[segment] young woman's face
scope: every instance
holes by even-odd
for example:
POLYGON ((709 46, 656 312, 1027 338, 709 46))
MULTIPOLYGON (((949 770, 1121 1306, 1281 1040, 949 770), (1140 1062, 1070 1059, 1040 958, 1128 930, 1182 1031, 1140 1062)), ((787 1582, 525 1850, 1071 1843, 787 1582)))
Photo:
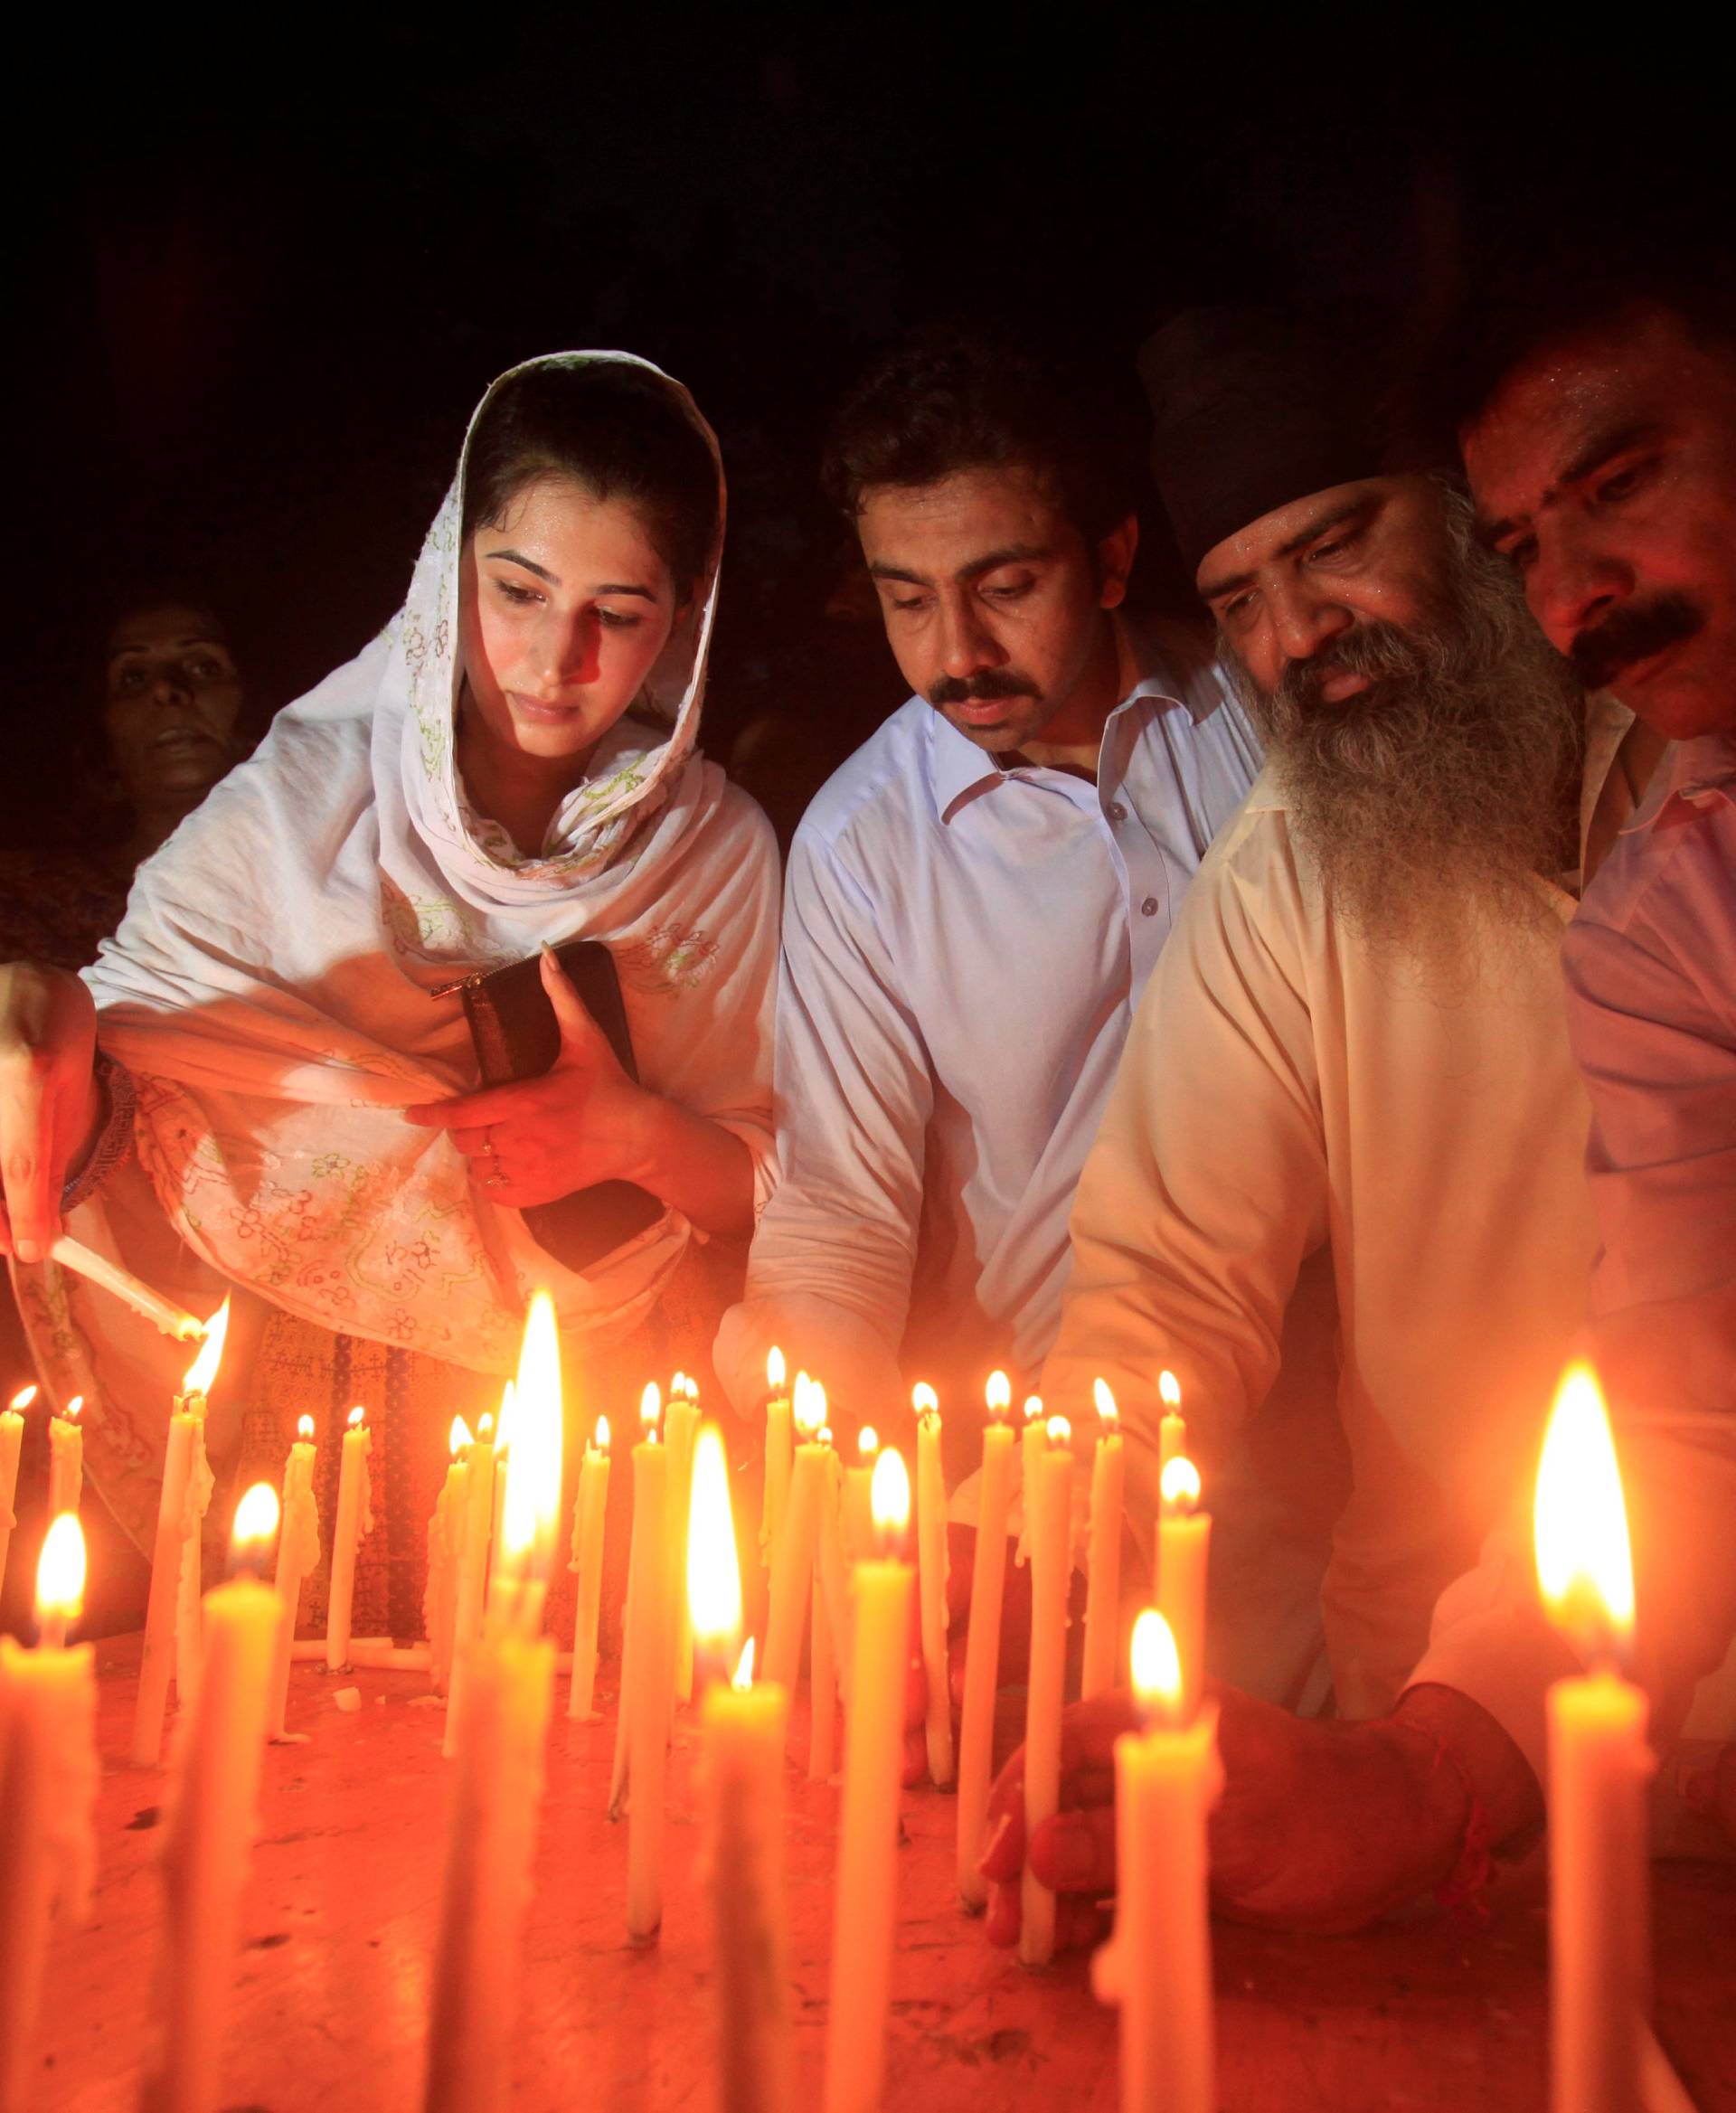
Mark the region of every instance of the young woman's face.
POLYGON ((601 498, 574 481, 551 476, 536 480, 514 496, 499 524, 481 526, 469 539, 461 576, 461 642, 474 733, 524 758, 580 762, 632 703, 666 643, 678 614, 671 578, 630 502, 601 498))

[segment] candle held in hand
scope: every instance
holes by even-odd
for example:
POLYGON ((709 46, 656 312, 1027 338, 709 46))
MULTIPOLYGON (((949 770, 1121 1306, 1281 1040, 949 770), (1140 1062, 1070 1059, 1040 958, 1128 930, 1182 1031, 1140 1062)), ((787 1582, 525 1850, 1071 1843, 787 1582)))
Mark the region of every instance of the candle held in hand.
POLYGON ((1585 1676, 1557 1681, 1548 1692, 1552 2019, 1552 2102, 1556 2113, 1613 2113, 1639 2104, 1643 2013, 1649 1985, 1649 1910, 1646 1788, 1654 1763, 1647 1741, 1647 1697, 1618 1669, 1631 1638, 1635 1600, 1632 1564, 1618 1467, 1600 1391, 1589 1367, 1575 1364, 1562 1379, 1544 1442, 1535 1490, 1535 1553, 1541 1591, 1552 1619, 1571 1637, 1590 1668, 1585 1676))

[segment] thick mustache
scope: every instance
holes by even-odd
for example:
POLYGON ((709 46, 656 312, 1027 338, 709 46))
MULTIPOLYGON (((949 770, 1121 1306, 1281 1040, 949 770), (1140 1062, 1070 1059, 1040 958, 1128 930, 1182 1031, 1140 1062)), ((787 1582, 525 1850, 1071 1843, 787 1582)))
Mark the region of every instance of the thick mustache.
MULTIPOLYGON (((1307 713, 1324 709, 1320 693, 1323 684, 1335 674, 1353 673, 1366 675, 1376 688, 1383 681, 1417 676, 1422 661, 1414 643, 1395 625, 1380 619, 1332 640, 1307 658, 1288 661, 1273 693, 1274 703, 1307 713)), ((1377 700, 1364 692, 1333 711, 1365 712, 1377 700)))
POLYGON ((1590 690, 1612 685, 1623 670, 1694 636, 1704 626, 1704 612, 1685 594, 1670 593, 1619 608, 1595 627, 1580 633, 1569 648, 1568 656, 1579 676, 1590 690))
POLYGON ((1027 676, 1014 670, 989 669, 967 678, 939 678, 929 691, 929 702, 938 708, 969 702, 985 702, 1039 695, 1038 690, 1027 676))

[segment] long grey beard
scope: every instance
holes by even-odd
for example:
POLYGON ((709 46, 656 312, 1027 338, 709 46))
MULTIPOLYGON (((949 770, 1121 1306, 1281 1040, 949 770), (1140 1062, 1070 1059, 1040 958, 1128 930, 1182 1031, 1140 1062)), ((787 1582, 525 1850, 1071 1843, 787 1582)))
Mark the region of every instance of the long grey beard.
POLYGON ((1572 672, 1536 630, 1508 567, 1476 542, 1464 500, 1448 492, 1451 571, 1436 612, 1416 630, 1374 622, 1344 634, 1312 661, 1291 664, 1272 693, 1261 694, 1226 640, 1219 642, 1231 679, 1266 737, 1272 763, 1288 799, 1297 842, 1333 903, 1371 941, 1434 961, 1463 962, 1470 935, 1552 916, 1536 880, 1573 863, 1573 818, 1584 736, 1584 695, 1572 672), (1371 687, 1339 705, 1322 703, 1315 693, 1325 674, 1343 669, 1369 674, 1371 687))

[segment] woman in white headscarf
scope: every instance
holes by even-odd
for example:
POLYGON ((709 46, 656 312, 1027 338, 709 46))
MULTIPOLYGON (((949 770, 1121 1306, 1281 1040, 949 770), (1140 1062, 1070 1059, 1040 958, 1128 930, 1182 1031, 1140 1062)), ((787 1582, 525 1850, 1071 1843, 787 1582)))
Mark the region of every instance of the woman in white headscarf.
MULTIPOLYGON (((769 1038, 778 930, 776 847, 762 816, 696 749, 724 511, 717 444, 684 390, 641 360, 599 353, 534 360, 497 381, 473 417, 457 478, 429 533, 402 610, 379 639, 278 719, 269 738, 140 871, 122 928, 82 980, 25 964, 0 969, 0 1149, 15 1278, 38 1360, 54 1393, 83 1391, 92 1476, 137 1539, 152 1519, 168 1389, 184 1357, 111 1298, 41 1259, 62 1219, 70 1231, 202 1311, 230 1284, 358 1346, 351 1364, 388 1346, 481 1376, 510 1371, 531 1288, 551 1289, 574 1368, 650 1373, 679 1339, 651 1325, 709 1235, 746 1234, 770 1150, 769 1038), (605 944, 620 983, 637 1082, 552 960, 539 972, 561 1027, 561 1055, 547 1076, 484 1091, 458 984, 577 938, 605 944), (539 1242, 523 1212, 605 1182, 632 1182, 656 1201, 642 1231, 576 1270, 539 1242)), ((417 1403, 439 1390, 399 1360, 395 1385, 417 1403)))

